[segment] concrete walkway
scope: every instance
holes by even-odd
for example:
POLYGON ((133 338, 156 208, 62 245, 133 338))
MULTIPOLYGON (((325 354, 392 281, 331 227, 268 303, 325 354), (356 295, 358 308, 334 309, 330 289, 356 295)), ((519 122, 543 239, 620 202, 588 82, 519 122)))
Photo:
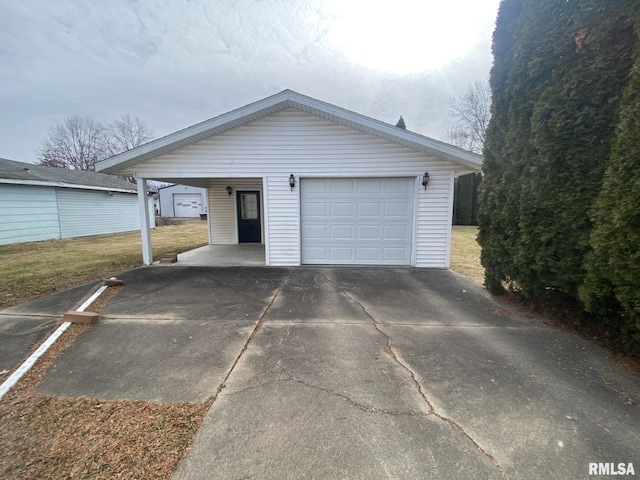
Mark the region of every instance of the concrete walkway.
POLYGON ((197 268, 152 266, 123 274, 126 286, 102 311, 108 318, 80 336, 49 371, 39 389, 44 393, 169 401, 198 401, 212 396, 223 385, 189 453, 176 470, 173 479, 389 479, 505 479, 588 478, 589 462, 632 462, 640 472, 640 416, 638 379, 615 365, 603 351, 573 335, 549 328, 535 319, 523 318, 494 303, 481 287, 451 272, 406 268, 197 268))

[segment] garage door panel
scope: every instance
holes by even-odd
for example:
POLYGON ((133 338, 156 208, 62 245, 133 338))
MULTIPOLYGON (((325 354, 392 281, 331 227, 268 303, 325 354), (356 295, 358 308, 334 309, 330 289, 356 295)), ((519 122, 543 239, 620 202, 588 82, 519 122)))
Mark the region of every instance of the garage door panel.
POLYGON ((397 194, 403 196, 412 196, 414 187, 413 182, 407 182, 406 179, 399 178, 397 179, 389 179, 385 183, 385 193, 388 195, 393 195, 397 194))
POLYGON ((382 233, 382 227, 378 225, 357 225, 357 240, 382 240, 381 231, 382 233))
POLYGON ((354 225, 332 225, 331 229, 330 240, 354 240, 354 225))
POLYGON ((329 261, 329 254, 328 247, 312 246, 303 246, 302 250, 303 258, 311 258, 315 259, 320 263, 325 263, 329 261))
POLYGON ((362 262, 373 263, 379 263, 381 260, 381 255, 380 248, 365 247, 361 247, 357 249, 357 259, 362 262))
POLYGON ((302 262, 308 264, 371 264, 406 265, 411 263, 413 221, 414 189, 415 180, 410 178, 382 178, 378 179, 301 179, 302 221, 302 262))
POLYGON ((354 261, 354 248, 346 246, 335 246, 330 248, 330 258, 333 262, 340 263, 340 262, 351 263, 354 261))
POLYGON ((410 209, 410 205, 406 202, 399 203, 393 203, 389 202, 384 205, 384 216, 388 218, 392 217, 403 220, 408 218, 410 209))
POLYGON ((304 204, 302 210, 302 215, 308 218, 313 217, 320 217, 324 218, 327 217, 328 205, 321 203, 313 203, 309 202, 304 204))
POLYGON ((379 202, 375 203, 358 203, 357 207, 357 211, 358 217, 379 217, 382 210, 382 208, 379 202))
POLYGON ((332 194, 338 194, 336 195, 344 194, 348 194, 350 195, 354 193, 354 185, 352 179, 345 179, 343 180, 327 180, 330 184, 330 190, 332 194))
POLYGON ((354 204, 350 202, 333 202, 330 209, 332 217, 354 217, 354 204))
POLYGON ((383 240, 395 240, 410 241, 410 229, 405 225, 387 225, 383 227, 383 240))
POLYGON ((326 239, 327 235, 327 225, 307 225, 304 227, 303 236, 306 238, 313 240, 322 240, 326 239))
POLYGON ((383 182, 379 179, 362 179, 357 182, 357 188, 358 194, 362 195, 367 194, 380 194, 382 190, 382 184, 383 182))
POLYGON ((402 248, 387 247, 383 249, 383 255, 385 260, 392 262, 396 261, 400 263, 406 262, 408 260, 407 253, 406 249, 402 248))

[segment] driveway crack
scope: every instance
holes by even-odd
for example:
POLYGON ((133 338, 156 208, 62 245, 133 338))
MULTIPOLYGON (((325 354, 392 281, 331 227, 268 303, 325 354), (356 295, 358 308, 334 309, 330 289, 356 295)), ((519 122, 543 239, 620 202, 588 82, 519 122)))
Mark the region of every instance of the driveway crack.
POLYGON ((320 273, 326 280, 337 287, 347 299, 358 306, 371 321, 373 326, 386 340, 386 344, 384 350, 401 368, 408 372, 419 394, 427 406, 428 414, 433 415, 451 428, 456 431, 471 443, 479 453, 488 459, 498 470, 503 479, 507 480, 508 476, 506 472, 495 457, 487 451, 458 423, 452 419, 436 411, 433 405, 430 401, 421 384, 418 380, 415 372, 397 356, 391 344, 391 337, 381 329, 379 323, 363 304, 356 299, 336 281, 320 273))
POLYGON ((262 326, 270 309, 284 286, 289 278, 291 274, 292 269, 289 269, 286 277, 282 281, 273 295, 269 303, 249 336, 247 340, 220 384, 216 392, 210 400, 211 406, 217 399, 222 390, 226 387, 226 383, 230 377, 239 362, 249 347, 249 346, 258 333, 262 326))
POLYGON ((393 416, 407 416, 412 417, 423 416, 423 413, 410 411, 404 412, 392 411, 375 407, 357 402, 350 397, 344 394, 316 385, 308 383, 298 378, 291 374, 278 362, 277 365, 287 377, 286 379, 280 381, 292 381, 305 387, 308 388, 320 391, 339 398, 345 401, 357 409, 366 413, 370 413, 393 416))

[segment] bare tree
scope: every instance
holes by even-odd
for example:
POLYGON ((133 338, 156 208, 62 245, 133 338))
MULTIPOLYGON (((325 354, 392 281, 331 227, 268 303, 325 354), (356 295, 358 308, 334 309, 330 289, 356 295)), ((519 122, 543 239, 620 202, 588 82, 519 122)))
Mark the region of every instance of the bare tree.
POLYGON ((449 114, 455 123, 449 132, 448 141, 452 144, 481 155, 483 149, 487 127, 490 119, 491 111, 491 95, 488 81, 476 81, 469 84, 465 93, 460 97, 451 97, 448 104, 449 114))
POLYGON ((105 127, 108 134, 108 149, 110 155, 115 155, 124 151, 131 149, 148 142, 154 138, 152 132, 143 121, 136 116, 133 117, 128 114, 123 114, 121 117, 109 123, 105 127))
POLYGON ((107 124, 98 121, 88 116, 76 115, 68 117, 61 122, 51 127, 48 138, 43 142, 38 155, 38 161, 39 165, 76 170, 94 170, 95 163, 108 157, 138 146, 151 140, 153 136, 149 128, 139 118, 124 114, 119 118, 107 124))
POLYGON ((93 170, 95 163, 107 157, 108 153, 106 134, 104 126, 99 122, 90 117, 79 115, 75 115, 66 118, 61 122, 51 127, 48 139, 43 142, 38 155, 38 164, 47 166, 77 170, 93 170))

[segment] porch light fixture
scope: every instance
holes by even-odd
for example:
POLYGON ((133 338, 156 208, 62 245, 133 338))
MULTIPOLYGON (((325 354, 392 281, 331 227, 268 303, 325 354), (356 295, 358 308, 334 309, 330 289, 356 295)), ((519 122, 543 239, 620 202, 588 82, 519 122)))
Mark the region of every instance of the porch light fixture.
POLYGON ((423 176, 422 177, 422 185, 426 191, 426 188, 429 182, 430 176, 428 172, 425 172, 423 176))
POLYGON ((227 186, 226 189, 225 189, 229 197, 232 195, 233 190, 231 186, 227 186))
POLYGON ((289 178, 289 185, 291 189, 292 192, 295 187, 296 181, 294 176, 292 173, 289 178))

